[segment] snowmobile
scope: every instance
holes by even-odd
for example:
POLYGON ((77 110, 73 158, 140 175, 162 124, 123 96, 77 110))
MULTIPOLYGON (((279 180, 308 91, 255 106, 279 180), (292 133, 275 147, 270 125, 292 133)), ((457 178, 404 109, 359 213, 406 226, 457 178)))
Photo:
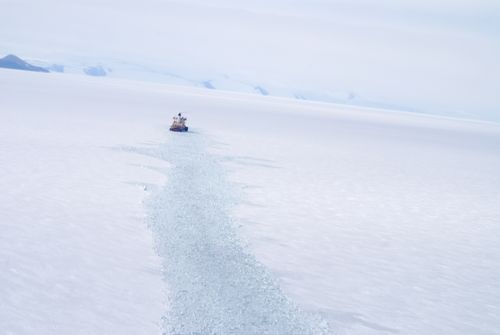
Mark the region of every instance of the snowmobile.
POLYGON ((183 117, 180 112, 177 116, 173 117, 173 122, 171 126, 170 127, 170 131, 181 132, 186 132, 188 131, 188 127, 185 124, 185 120, 186 122, 187 118, 183 117))

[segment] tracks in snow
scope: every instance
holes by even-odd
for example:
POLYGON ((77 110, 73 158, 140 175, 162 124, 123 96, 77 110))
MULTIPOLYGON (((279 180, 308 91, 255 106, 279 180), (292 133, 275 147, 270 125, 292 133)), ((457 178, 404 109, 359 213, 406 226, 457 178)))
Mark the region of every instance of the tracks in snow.
POLYGON ((155 150, 154 155, 173 164, 168 171, 168 184, 148 200, 149 222, 155 238, 156 248, 163 261, 164 276, 169 288, 169 308, 164 319, 165 334, 253 334, 257 335, 274 334, 321 334, 326 332, 319 324, 297 310, 286 298, 268 273, 240 244, 228 212, 235 199, 217 157, 206 151, 206 137, 196 133, 173 134, 169 142, 155 150))

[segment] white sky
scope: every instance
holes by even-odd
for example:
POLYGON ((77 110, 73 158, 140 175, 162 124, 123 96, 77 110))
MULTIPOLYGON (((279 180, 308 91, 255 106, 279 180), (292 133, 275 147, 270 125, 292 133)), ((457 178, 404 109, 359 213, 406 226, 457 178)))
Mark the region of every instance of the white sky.
POLYGON ((85 59, 93 61, 113 59, 157 67, 201 79, 224 74, 265 84, 315 91, 335 90, 352 91, 367 99, 401 105, 430 112, 500 120, 500 61, 500 2, 483 0, 475 1, 406 1, 384 0, 380 1, 304 0, 205 1, 197 0, 170 1, 150 0, 135 1, 85 0, 0 0, 0 53, 14 53, 20 56, 63 62, 68 59, 85 59))

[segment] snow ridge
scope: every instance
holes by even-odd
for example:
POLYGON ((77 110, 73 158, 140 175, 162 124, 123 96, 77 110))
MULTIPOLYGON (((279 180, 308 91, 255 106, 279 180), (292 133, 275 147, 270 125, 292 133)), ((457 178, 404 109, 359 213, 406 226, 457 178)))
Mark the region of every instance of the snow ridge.
POLYGON ((165 334, 321 334, 327 334, 327 325, 314 317, 302 313, 286 298, 270 275, 241 244, 228 211, 237 199, 226 179, 223 168, 218 162, 222 158, 208 152, 206 146, 207 137, 197 133, 182 134, 172 134, 169 143, 162 146, 153 154, 173 164, 169 170, 167 185, 148 200, 150 226, 155 237, 157 251, 163 259, 164 276, 169 288, 169 309, 164 318, 165 334))

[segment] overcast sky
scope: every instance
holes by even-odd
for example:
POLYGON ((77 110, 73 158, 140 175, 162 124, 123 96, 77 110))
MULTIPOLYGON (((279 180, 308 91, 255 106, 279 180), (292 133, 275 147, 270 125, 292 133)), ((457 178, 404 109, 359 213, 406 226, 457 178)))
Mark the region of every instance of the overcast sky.
POLYGON ((70 59, 82 59, 90 62, 105 59, 127 61, 171 70, 200 79, 222 74, 272 85, 316 91, 330 90, 353 91, 367 99, 386 102, 431 112, 500 120, 500 1, 475 0, 461 1, 331 0, 261 0, 247 1, 223 0, 209 1, 195 0, 171 1, 149 0, 136 1, 84 0, 0 0, 0 54, 14 53, 27 58, 38 58, 60 63, 70 59))

